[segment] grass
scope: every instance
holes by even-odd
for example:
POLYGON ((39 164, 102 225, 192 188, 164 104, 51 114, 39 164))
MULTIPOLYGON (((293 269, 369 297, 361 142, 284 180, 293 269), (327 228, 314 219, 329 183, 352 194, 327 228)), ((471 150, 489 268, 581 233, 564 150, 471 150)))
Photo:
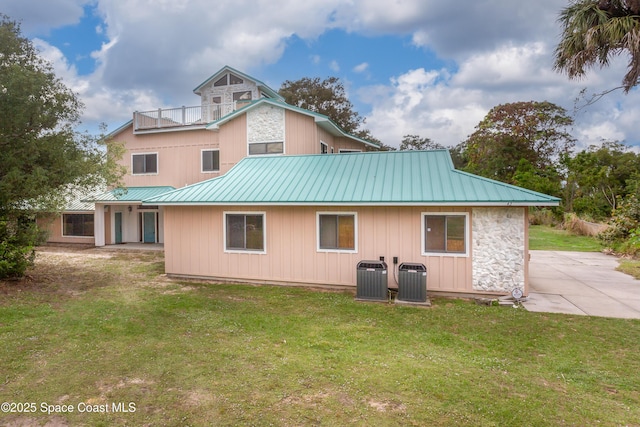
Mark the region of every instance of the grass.
POLYGON ((640 260, 636 259, 621 259, 620 264, 617 269, 617 270, 630 275, 639 280, 640 280, 640 260))
POLYGON ((596 238, 585 236, 576 235, 564 230, 552 227, 540 225, 529 226, 529 248, 532 250, 545 250, 568 251, 596 252, 602 250, 603 246, 596 238))
POLYGON ((162 276, 161 253, 109 253, 93 249, 76 255, 42 252, 28 280, 0 284, 0 402, 33 402, 38 406, 35 413, 0 413, 0 424, 16 425, 206 425, 400 425, 404 426, 589 425, 613 426, 637 424, 640 419, 640 321, 534 313, 508 307, 480 306, 465 300, 435 299, 429 309, 354 301, 353 293, 325 292, 283 287, 206 284, 171 281, 162 276), (123 403, 126 408, 133 401, 136 412, 81 413, 76 409, 123 403), (43 402, 49 405, 75 405, 74 413, 44 414, 40 409, 43 402))

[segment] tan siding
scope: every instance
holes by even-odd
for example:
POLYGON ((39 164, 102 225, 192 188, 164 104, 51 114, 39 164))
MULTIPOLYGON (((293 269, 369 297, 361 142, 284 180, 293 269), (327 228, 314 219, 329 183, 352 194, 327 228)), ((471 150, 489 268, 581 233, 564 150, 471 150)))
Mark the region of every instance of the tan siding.
MULTIPOLYGON (((37 219, 37 224, 41 229, 46 230, 49 234, 47 240, 48 243, 83 244, 94 245, 95 241, 94 237, 73 237, 63 236, 62 223, 63 219, 62 215, 59 215, 55 217, 46 216, 48 217, 42 217, 37 219)), ((75 213, 94 213, 92 212, 72 212, 75 213)))
POLYGON ((335 145, 335 137, 324 130, 324 129, 317 127, 318 135, 318 145, 320 141, 321 141, 327 144, 329 149, 329 153, 331 153, 331 148, 333 148, 335 153, 339 152, 336 150, 335 145))
POLYGON ((247 156, 247 129, 246 114, 244 114, 221 126, 219 131, 221 173, 225 173, 238 162, 243 158, 247 156))
MULTIPOLYGON (((166 207, 165 214, 166 233, 165 240, 166 266, 167 274, 201 276, 237 280, 355 286, 356 282, 356 264, 362 260, 376 260, 383 255, 389 266, 389 286, 395 287, 392 258, 397 256, 400 262, 424 263, 428 270, 428 288, 433 291, 458 292, 471 293, 471 257, 421 256, 421 214, 429 209, 417 207, 402 208, 386 207, 333 208, 299 207, 166 207), (267 245, 265 254, 224 253, 223 216, 224 211, 231 212, 261 211, 266 213, 267 245), (357 211, 358 229, 358 253, 317 252, 316 212, 357 211)), ((454 209, 438 209, 448 211, 454 209)))
POLYGON ((126 152, 120 162, 128 170, 123 179, 126 186, 163 186, 168 185, 179 188, 185 185, 191 184, 219 175, 201 172, 201 150, 219 148, 219 133, 202 129, 186 131, 162 132, 143 134, 133 134, 130 126, 126 131, 120 133, 113 138, 116 141, 125 143, 126 152), (158 174, 144 175, 132 175, 132 154, 141 154, 143 153, 158 153, 158 174))
POLYGON ((313 118, 293 111, 286 110, 285 115, 286 146, 285 150, 287 155, 310 154, 320 154, 320 145, 318 135, 317 127, 313 118))

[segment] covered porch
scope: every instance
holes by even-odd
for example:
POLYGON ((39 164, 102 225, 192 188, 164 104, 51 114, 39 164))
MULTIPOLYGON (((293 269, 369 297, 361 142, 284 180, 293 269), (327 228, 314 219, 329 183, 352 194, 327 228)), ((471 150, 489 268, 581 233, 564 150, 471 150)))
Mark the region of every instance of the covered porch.
POLYGON ((147 198, 159 195, 174 190, 174 187, 163 186, 161 187, 134 187, 115 189, 96 196, 91 201, 95 203, 94 227, 95 246, 100 247, 108 245, 135 244, 164 244, 164 207, 149 205, 142 205, 142 201, 147 198))

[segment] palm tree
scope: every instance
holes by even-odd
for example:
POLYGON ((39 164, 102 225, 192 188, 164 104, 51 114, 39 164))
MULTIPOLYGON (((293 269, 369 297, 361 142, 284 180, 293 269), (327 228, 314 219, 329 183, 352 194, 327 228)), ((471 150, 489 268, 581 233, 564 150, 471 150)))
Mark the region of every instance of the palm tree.
POLYGON ((608 66, 611 58, 626 51, 630 56, 627 73, 624 77, 622 86, 626 93, 640 81, 640 0, 573 0, 571 5, 561 11, 559 20, 563 28, 561 40, 555 50, 555 61, 554 68, 559 71, 566 72, 570 78, 578 78, 585 75, 587 69, 598 64, 602 67, 608 66))

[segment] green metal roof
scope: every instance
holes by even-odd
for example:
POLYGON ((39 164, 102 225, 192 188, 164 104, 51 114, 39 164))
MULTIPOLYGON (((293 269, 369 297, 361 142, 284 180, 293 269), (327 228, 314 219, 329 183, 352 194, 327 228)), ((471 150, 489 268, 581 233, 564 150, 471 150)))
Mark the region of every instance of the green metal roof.
POLYGON ((97 195, 82 201, 85 202, 96 202, 103 203, 108 202, 112 203, 121 202, 138 202, 161 195, 161 194, 175 190, 175 187, 169 186, 153 186, 151 187, 129 187, 114 189, 97 195))
POLYGON ((410 151, 288 156, 262 156, 245 158, 224 175, 151 198, 144 200, 144 203, 165 205, 377 205, 445 205, 502 206, 509 205, 532 206, 554 206, 560 204, 557 198, 455 170, 447 149, 430 151, 410 151))

